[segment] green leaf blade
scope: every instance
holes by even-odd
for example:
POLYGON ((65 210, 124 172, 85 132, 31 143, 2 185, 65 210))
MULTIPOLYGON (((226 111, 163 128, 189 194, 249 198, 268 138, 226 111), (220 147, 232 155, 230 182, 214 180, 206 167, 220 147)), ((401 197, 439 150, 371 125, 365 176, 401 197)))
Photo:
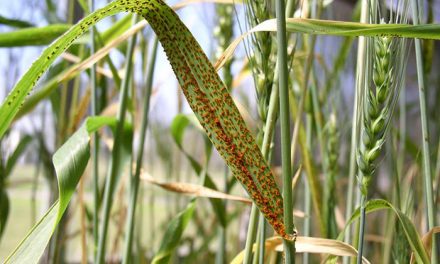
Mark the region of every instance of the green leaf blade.
POLYGON ((113 15, 125 9, 121 5, 120 7, 119 1, 115 1, 103 8, 91 14, 72 27, 43 51, 41 56, 34 62, 30 68, 20 79, 13 89, 8 95, 0 107, 0 137, 2 137, 20 108, 24 101, 43 74, 54 61, 60 55, 81 35, 94 24, 107 16, 113 15))
POLYGON ((0 47, 13 47, 34 46, 38 46, 50 44, 54 40, 60 36, 68 30, 72 26, 67 24, 54 24, 43 27, 30 27, 23 29, 13 31, 4 33, 0 33, 0 47))
POLYGON ((195 208, 196 200, 194 197, 191 201, 183 211, 182 211, 175 217, 172 220, 169 224, 165 233, 162 241, 159 250, 155 256, 152 261, 153 264, 158 264, 169 263, 173 252, 174 252, 178 245, 180 241, 184 231, 193 215, 195 208))
MULTIPOLYGON (((333 21, 327 20, 309 19, 291 18, 287 20, 286 26, 288 32, 296 32, 323 35, 346 36, 350 37, 365 36, 372 36, 370 37, 381 36, 401 37, 410 38, 433 39, 440 39, 440 24, 411 25, 403 24, 367 24, 355 22, 333 21)), ((276 23, 272 20, 266 21, 271 24, 276 23)))
POLYGON ((0 15, 0 24, 7 25, 12 27, 21 28, 33 27, 33 24, 29 22, 17 19, 8 18, 0 15))
MULTIPOLYGON (((202 170, 201 164, 192 156, 185 150, 182 143, 185 130, 191 123, 195 126, 198 126, 194 122, 198 122, 193 115, 188 115, 178 114, 173 120, 171 124, 171 132, 172 136, 178 147, 182 152, 189 162, 195 173, 200 176, 203 177, 200 173, 205 172, 203 186, 204 186, 213 190, 218 191, 217 187, 211 176, 207 172, 202 170)), ((226 211, 222 200, 218 199, 211 198, 209 200, 221 226, 226 226, 227 219, 226 218, 226 211)), ((205 144, 209 144, 210 146, 205 147, 207 156, 210 154, 212 146, 210 142, 205 142, 205 144)))
POLYGON ((105 17, 124 11, 136 12, 148 20, 161 42, 187 99, 198 119, 203 126, 209 138, 230 167, 235 177, 239 180, 273 227, 282 236, 286 236, 283 220, 283 202, 280 192, 273 175, 230 95, 217 73, 195 39, 173 10, 160 0, 143 1, 127 0, 117 0, 89 15, 74 26, 45 50, 32 66, 23 76, 0 107, 0 138, 4 134, 29 93, 41 76, 59 55, 63 52, 81 35, 93 25, 105 17))
POLYGON ((22 138, 12 154, 8 159, 6 163, 5 172, 5 177, 9 177, 20 156, 21 156, 28 146, 32 141, 32 137, 29 135, 27 135, 22 138))
MULTIPOLYGON (((366 214, 380 210, 386 209, 391 210, 395 213, 399 221, 403 228, 406 237, 416 258, 418 263, 422 263, 426 264, 430 263, 427 253, 425 249, 418 233, 414 225, 409 218, 405 214, 395 207, 389 202, 385 200, 381 199, 374 199, 367 202, 366 207, 366 214)), ((345 228, 338 237, 340 241, 343 237, 344 233, 350 226, 350 224, 360 217, 360 209, 358 208, 347 222, 345 228)))
POLYGON ((101 117, 93 117, 87 119, 84 125, 67 140, 65 144, 54 154, 53 161, 58 180, 59 192, 59 198, 46 213, 42 218, 32 229, 24 239, 6 260, 6 263, 38 263, 56 227, 67 207, 90 158, 90 134, 103 126, 116 124, 115 118, 101 117))
POLYGON ((231 169, 233 173, 274 228, 280 235, 285 236, 286 234, 283 222, 283 201, 275 180, 254 139, 247 127, 228 91, 203 51, 190 32, 173 11, 161 1, 150 1, 151 11, 156 9, 156 12, 142 12, 142 16, 147 19, 159 38, 190 106, 205 130, 210 140, 231 169), (155 16, 158 12, 162 16, 155 16))
POLYGON ((5 190, 0 190, 0 213, 1 211, 0 218, 0 242, 5 229, 5 228, 9 215, 10 207, 10 203, 9 198, 5 190))

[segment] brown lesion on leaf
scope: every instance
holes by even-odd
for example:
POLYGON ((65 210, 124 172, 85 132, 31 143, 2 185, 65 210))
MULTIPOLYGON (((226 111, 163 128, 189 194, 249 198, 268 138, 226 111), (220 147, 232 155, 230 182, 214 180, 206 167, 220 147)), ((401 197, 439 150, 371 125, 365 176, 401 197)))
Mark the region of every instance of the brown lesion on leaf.
MULTIPOLYGON (((235 176, 241 183, 278 234, 286 238, 290 237, 286 234, 283 222, 283 201, 273 176, 252 136, 246 126, 228 91, 222 82, 206 56, 196 41, 174 12, 160 0, 148 1, 149 5, 145 10, 145 1, 141 1, 143 10, 135 10, 148 21, 159 38, 191 108, 199 119, 208 136, 221 155, 225 159, 235 176), (186 43, 186 45, 179 45, 179 43, 186 43)), ((130 1, 121 1, 118 3, 132 4, 140 1, 132 0, 130 1)))

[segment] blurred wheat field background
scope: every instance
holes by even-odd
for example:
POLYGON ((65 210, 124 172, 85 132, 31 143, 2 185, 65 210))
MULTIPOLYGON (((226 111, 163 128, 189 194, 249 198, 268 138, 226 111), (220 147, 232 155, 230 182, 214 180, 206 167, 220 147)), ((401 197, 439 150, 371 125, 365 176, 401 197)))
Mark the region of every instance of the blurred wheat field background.
POLYGON ((432 0, 308 0, 254 0, 126 0, 0 1, 0 254, 3 263, 383 263, 437 263, 440 250, 437 203, 440 197, 440 122, 437 112, 440 95, 438 85, 440 27, 438 23, 440 4, 432 0))

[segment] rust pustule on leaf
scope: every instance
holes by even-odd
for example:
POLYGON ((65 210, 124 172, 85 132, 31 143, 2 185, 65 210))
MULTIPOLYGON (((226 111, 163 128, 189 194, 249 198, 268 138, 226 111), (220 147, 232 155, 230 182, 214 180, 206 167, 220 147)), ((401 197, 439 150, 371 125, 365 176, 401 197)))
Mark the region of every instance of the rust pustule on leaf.
MULTIPOLYGON (((247 127, 227 89, 214 69, 205 54, 189 31, 174 12, 161 1, 142 2, 139 8, 134 10, 150 22, 151 26, 158 36, 182 88, 185 96, 213 144, 225 160, 235 176, 243 186, 277 233, 286 238, 291 239, 291 235, 286 234, 283 222, 283 201, 273 176, 254 139, 247 127)), ((138 2, 140 1, 125 1, 127 3, 138 2)))
MULTIPOLYGON (((283 201, 273 176, 256 143, 225 86, 203 51, 197 42, 172 9, 161 0, 116 0, 92 15, 88 16, 74 26, 42 53, 30 69, 21 79, 13 92, 9 94, 4 103, 0 108, 0 123, 5 127, 10 124, 25 99, 38 80, 59 55, 65 51, 74 41, 94 24, 105 17, 124 11, 138 13, 148 21, 157 35, 166 53, 189 104, 216 148, 227 163, 234 175, 241 183, 261 211, 276 231, 285 238, 290 237, 286 234, 283 222, 283 201), (24 88, 18 92, 18 87, 24 88)), ((0 127, 0 134, 4 133, 6 128, 0 127)))

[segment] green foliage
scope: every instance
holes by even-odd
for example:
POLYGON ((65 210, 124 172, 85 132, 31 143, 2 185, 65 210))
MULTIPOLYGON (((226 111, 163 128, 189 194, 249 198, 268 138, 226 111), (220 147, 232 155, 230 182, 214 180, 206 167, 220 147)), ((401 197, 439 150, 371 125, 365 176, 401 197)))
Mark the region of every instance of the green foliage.
POLYGON ((90 156, 89 135, 103 126, 107 125, 114 126, 116 122, 115 118, 99 117, 88 118, 78 131, 73 134, 53 156, 53 162, 58 179, 59 198, 50 208, 39 222, 35 225, 27 236, 7 259, 5 263, 38 263, 41 256, 48 243, 50 238, 63 215, 70 201, 78 183, 87 165, 90 156))
POLYGON ((45 45, 49 44, 68 30, 70 29, 71 25, 65 24, 53 24, 43 27, 26 27, 26 28, 4 33, 0 33, 0 47, 10 47, 33 46, 45 45))
MULTIPOLYGON (((418 234, 414 225, 411 221, 408 216, 403 213, 389 202, 385 200, 381 199, 374 199, 367 202, 365 206, 367 214, 373 212, 380 210, 387 209, 392 211, 396 215, 403 230, 405 234, 406 238, 410 245, 412 251, 418 263, 430 263, 427 253, 418 234)), ((347 222, 345 228, 342 233, 339 234, 338 238, 341 239, 344 233, 350 225, 352 223, 360 217, 361 213, 360 207, 358 208, 347 222)))
POLYGON ((34 26, 30 23, 26 21, 15 19, 8 18, 3 16, 0 16, 0 24, 7 25, 13 27, 22 28, 31 27, 34 26))
MULTIPOLYGON (((170 128, 172 136, 178 147, 182 152, 189 162, 192 168, 197 176, 201 177, 203 186, 204 186, 217 191, 218 189, 215 183, 210 176, 207 171, 203 169, 204 166, 192 156, 189 152, 184 149, 183 144, 183 138, 186 130, 191 124, 197 128, 201 127, 194 115, 188 115, 178 114, 174 119, 172 123, 170 128)), ((226 226, 226 214, 225 209, 221 200, 217 199, 210 199, 210 202, 217 217, 221 226, 226 226)), ((204 137, 205 147, 205 153, 206 161, 203 163, 208 165, 212 150, 212 145, 206 137, 204 137)), ((204 132, 200 129, 199 129, 202 133, 204 132)))
POLYGON ((178 245, 184 231, 193 215, 195 209, 196 199, 192 199, 185 209, 173 218, 169 224, 165 233, 162 240, 159 250, 153 258, 152 263, 156 264, 169 263, 173 253, 178 245))
POLYGON ((29 135, 25 135, 24 137, 20 139, 20 141, 15 149, 12 153, 7 159, 4 173, 6 178, 11 175, 12 172, 17 163, 18 160, 22 155, 27 148, 29 144, 33 141, 32 137, 29 135))
MULTIPOLYGON (((218 61, 214 67, 190 32, 172 9, 161 0, 116 0, 87 16, 75 25, 58 24, 76 17, 78 2, 85 14, 94 9, 92 1, 68 1, 68 19, 58 18, 59 10, 54 1, 46 0, 44 18, 50 25, 39 28, 24 20, 0 17, 0 23, 16 30, 0 34, 0 47, 20 47, 50 44, 24 74, 0 106, 0 134, 2 145, 0 172, 0 236, 2 244, 9 246, 12 231, 29 219, 37 220, 38 210, 44 203, 39 193, 48 194, 51 207, 10 256, 5 263, 26 263, 71 261, 70 249, 63 258, 63 248, 81 248, 81 262, 120 261, 121 254, 123 263, 211 262, 216 254, 216 264, 224 264, 242 250, 247 229, 246 249, 236 257, 250 263, 277 263, 282 255, 275 255, 284 238, 293 239, 290 216, 294 216, 298 233, 310 237, 299 237, 295 247, 302 252, 343 255, 363 254, 374 263, 408 261, 411 253, 418 263, 437 262, 430 250, 438 214, 434 203, 440 194, 437 173, 431 177, 431 164, 440 172, 440 157, 435 165, 428 145, 438 145, 439 128, 435 108, 440 99, 434 88, 438 83, 434 75, 436 50, 432 40, 440 40, 440 24, 410 25, 385 8, 377 15, 389 20, 388 24, 372 24, 308 18, 332 17, 325 2, 310 1, 294 7, 296 1, 287 1, 286 16, 290 17, 285 24, 280 7, 275 21, 274 2, 260 1, 244 1, 248 32, 235 41, 231 41, 238 25, 242 31, 241 0, 205 0, 218 3, 210 37, 215 36, 210 47, 218 61), (152 81, 156 49, 150 47, 152 32, 157 35, 193 114, 182 114, 186 106, 178 94, 178 113, 169 125, 161 120, 154 122, 152 138, 146 130, 150 113, 169 112, 162 103, 175 95, 162 96, 162 80, 152 81), (394 105, 406 77, 413 84, 415 76, 404 74, 408 52, 404 38, 424 38, 423 54, 420 40, 415 40, 420 88, 420 106, 413 102, 412 94, 399 105, 399 129, 395 128, 394 105), (171 181, 162 186, 194 188, 191 195, 214 197, 196 190, 215 190, 220 197, 238 198, 227 201, 216 198, 193 199, 185 206, 181 194, 175 194, 176 200, 148 185, 161 183, 161 176, 171 181), (353 235, 348 231, 359 217, 362 223, 361 229, 380 238, 358 246, 353 235), (361 183, 361 206, 346 223, 339 215, 345 213, 348 219, 356 202, 353 180, 356 169, 361 183), (354 55, 352 42, 358 36, 367 36, 366 53, 360 48, 358 66, 352 64, 354 55), (245 207, 235 201, 248 201, 233 184, 241 183, 253 203, 251 218, 247 224, 245 207), (23 124, 34 130, 20 140, 16 148, 9 147, 15 136, 4 136, 9 131, 20 130, 23 124), (359 68, 356 86, 363 89, 361 98, 352 99, 350 71, 353 65, 359 68), (16 202, 27 201, 28 192, 31 196, 31 218, 25 211, 17 218, 16 202), (79 185, 93 150, 93 189, 88 178, 79 185), (106 20, 112 24, 101 33, 95 25, 102 19, 126 11, 128 15, 106 20), (301 184, 294 182, 286 164, 302 166, 301 184), (233 50, 248 34, 251 38, 245 45, 246 55, 233 56, 233 50), (354 241, 352 246, 333 240, 342 227, 349 241, 354 241), (383 215, 365 214, 385 209, 393 216, 382 229, 383 215), (26 156, 26 166, 17 163, 30 147, 39 156, 26 156), (240 112, 230 94, 245 96, 240 112), (267 239, 266 219, 279 236, 267 239), (282 150, 284 183, 278 175, 280 160, 279 146, 282 150), (250 79, 254 80, 255 101, 248 98, 250 79), (282 143, 276 122, 279 109, 282 117, 282 143), (388 130, 394 131, 386 145, 394 155, 389 157, 384 144, 388 130), (50 71, 36 92, 31 91, 50 67, 50 71), (430 233, 422 237, 425 219, 429 220, 430 233), (59 58, 68 49, 65 59, 76 60, 74 66, 59 58), (248 128, 249 124, 258 130, 257 140, 248 128), (341 40, 340 50, 334 54, 334 42, 341 40), (34 174, 28 172, 29 163, 37 164, 34 174), (133 26, 137 15, 147 19, 133 26), (125 170, 134 159, 137 169, 125 170), (418 110, 421 115, 421 134, 418 130, 418 110), (353 141, 346 134, 353 125, 353 141), (346 152, 351 143, 359 151, 346 152), (283 187, 287 195, 282 198, 278 185, 283 187), (384 199, 367 201, 366 196, 384 199), (179 149, 173 148, 169 133, 179 149), (46 136, 46 131, 55 131, 53 136, 46 136), (291 119, 296 120, 292 135, 291 119), (51 242, 52 233, 58 228, 57 234, 51 242), (310 216, 311 200, 315 208, 310 216), (246 113, 246 124, 240 113, 246 113), (40 166, 45 179, 40 179, 40 166), (276 42, 274 31, 281 38, 276 42)), ((319 255, 302 255, 303 263, 318 262, 319 255)), ((285 256, 291 262, 299 260, 292 246, 285 256)), ((407 12, 409 2, 398 0, 398 9, 407 12)), ((199 1, 190 0, 176 5, 176 9, 199 1)), ((429 10, 426 20, 432 23, 435 11, 429 10)), ((353 11, 353 21, 359 21, 359 12, 353 11)), ((361 21, 377 21, 376 14, 361 21)))
POLYGON ((0 156, 0 173, 0 235, 0 241, 4 232, 9 215, 10 207, 10 200, 7 193, 7 188, 8 182, 15 166, 16 166, 18 160, 23 154, 32 141, 32 137, 29 135, 25 135, 20 141, 12 153, 4 161, 2 156, 0 156))
POLYGON ((8 219, 10 207, 10 202, 7 194, 5 189, 3 187, 0 191, 0 208, 1 212, 0 219, 0 239, 1 239, 6 227, 6 224, 8 219))
MULTIPOLYGON (((312 19, 301 19, 293 18, 287 20, 286 24, 288 32, 296 32, 312 34, 340 36, 354 37, 359 36, 384 37, 387 36, 401 38, 412 38, 431 39, 440 40, 440 25, 436 24, 415 25, 401 24, 367 24, 355 22, 350 22, 332 21, 312 19)), ((274 20, 269 20, 265 22, 266 24, 274 23, 274 20)))
POLYGON ((208 132, 208 136, 214 145, 227 162, 235 176, 239 179, 278 233, 286 235, 282 221, 283 213, 281 196, 274 179, 253 138, 246 126, 232 99, 209 61, 188 30, 170 8, 160 1, 144 2, 140 6, 138 1, 128 1, 120 0, 111 3, 102 9, 96 11, 85 18, 67 32, 44 51, 42 55, 16 85, 0 108, 0 112, 5 113, 0 118, 0 136, 2 135, 17 112, 25 98, 42 74, 56 58, 93 24, 107 16, 111 15, 123 10, 127 10, 138 13, 147 19, 157 34, 171 63, 190 105, 195 112, 197 117, 208 132), (172 23, 174 32, 170 32, 167 23, 172 23), (156 15, 167 17, 166 21, 156 15), (225 120, 225 116, 229 116, 229 120, 225 120), (190 62, 192 67, 188 67, 190 62), (216 108, 211 107, 216 104, 216 108))

